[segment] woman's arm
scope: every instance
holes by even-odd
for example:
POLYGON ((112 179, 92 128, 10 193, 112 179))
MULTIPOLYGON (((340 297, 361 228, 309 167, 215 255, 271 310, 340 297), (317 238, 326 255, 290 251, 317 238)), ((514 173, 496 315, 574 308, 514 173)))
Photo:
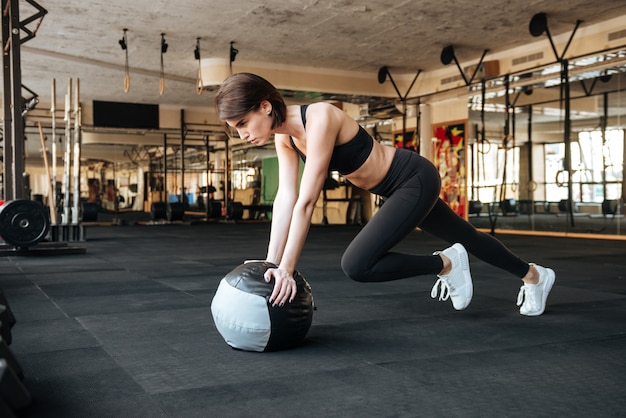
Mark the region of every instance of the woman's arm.
POLYGON ((298 194, 299 157, 295 151, 286 145, 289 140, 288 136, 276 134, 275 137, 275 143, 279 164, 279 181, 278 190, 273 205, 272 218, 270 234, 270 238, 266 260, 275 264, 279 265, 281 261, 286 243, 292 218, 293 208, 296 202, 298 194))
MULTIPOLYGON (((310 225, 313 212, 328 173, 329 164, 341 122, 341 118, 336 116, 337 109, 326 103, 320 103, 309 107, 307 114, 306 143, 306 151, 307 159, 304 170, 297 199, 292 209, 288 230, 283 229, 281 233, 287 232, 287 237, 278 269, 268 269, 267 277, 275 277, 276 285, 269 300, 280 305, 292 300, 296 293, 295 282, 292 277, 305 242, 310 225)), ((279 153, 279 165, 283 164, 279 153)))

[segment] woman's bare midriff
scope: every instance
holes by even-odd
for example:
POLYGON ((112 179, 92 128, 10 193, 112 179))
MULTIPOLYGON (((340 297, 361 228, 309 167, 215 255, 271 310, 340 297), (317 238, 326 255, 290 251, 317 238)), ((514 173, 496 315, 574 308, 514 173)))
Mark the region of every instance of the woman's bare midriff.
POLYGON ((379 184, 387 174, 391 165, 395 152, 394 148, 382 145, 374 140, 374 145, 372 151, 363 165, 353 172, 345 176, 352 184, 364 190, 368 190, 379 184))

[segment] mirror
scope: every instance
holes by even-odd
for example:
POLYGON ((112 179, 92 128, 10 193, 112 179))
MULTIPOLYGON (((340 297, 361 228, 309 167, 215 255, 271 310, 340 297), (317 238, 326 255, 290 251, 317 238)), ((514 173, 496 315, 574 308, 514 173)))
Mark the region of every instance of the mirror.
POLYGON ((469 220, 476 226, 492 230, 499 229, 536 231, 577 234, 625 235, 624 206, 624 131, 626 124, 626 76, 625 51, 619 51, 568 62, 569 86, 561 84, 562 69, 559 63, 509 78, 510 86, 507 97, 504 79, 495 80, 478 87, 470 100, 468 167, 469 220))

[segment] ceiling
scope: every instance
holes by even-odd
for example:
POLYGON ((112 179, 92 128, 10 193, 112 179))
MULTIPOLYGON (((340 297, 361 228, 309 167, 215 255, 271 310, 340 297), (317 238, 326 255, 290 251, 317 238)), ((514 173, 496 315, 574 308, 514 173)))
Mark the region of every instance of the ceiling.
MULTIPOLYGON (((571 32, 578 18, 584 20, 582 25, 593 24, 626 14, 626 2, 611 0, 585 1, 522 0, 516 1, 488 0, 478 2, 443 0, 377 0, 360 2, 352 0, 188 0, 84 0, 77 2, 62 0, 37 0, 37 4, 47 11, 40 25, 35 21, 26 26, 37 35, 21 45, 22 84, 39 96, 40 102, 49 106, 52 79, 56 79, 57 105, 67 88, 69 78, 80 80, 80 97, 82 102, 96 100, 150 103, 173 108, 212 107, 211 93, 198 95, 195 88, 199 62, 195 59, 194 50, 199 43, 201 57, 229 58, 230 43, 239 51, 232 65, 235 73, 239 62, 273 63, 368 73, 375 79, 380 66, 389 66, 391 73, 413 73, 420 69, 427 71, 441 69, 440 53, 445 46, 454 45, 459 61, 478 59, 486 48, 491 52, 503 51, 535 41, 527 29, 532 16, 540 11, 548 14, 551 36, 571 32), (165 82, 163 95, 159 91, 162 32, 168 45, 167 53, 163 54, 165 82), (124 92, 125 51, 129 60, 130 89, 124 92), (125 30, 128 48, 126 52, 119 44, 125 30)), ((21 21, 36 13, 33 0, 19 1, 21 21)))
MULTIPOLYGON (((396 78, 403 74, 405 85, 419 70, 429 72, 445 69, 440 57, 445 46, 453 45, 458 62, 477 62, 486 49, 489 56, 534 43, 549 42, 546 37, 536 38, 529 33, 529 23, 535 14, 543 12, 548 18, 552 38, 571 34, 578 20, 583 20, 581 28, 626 15, 626 2, 611 0, 557 2, 552 0, 501 1, 491 0, 476 2, 445 0, 378 0, 359 2, 352 0, 132 0, 83 0, 79 2, 56 0, 19 0, 20 22, 30 21, 21 35, 22 40, 32 31, 35 35, 20 46, 23 97, 37 96, 39 102, 27 126, 27 135, 38 136, 35 117, 48 118, 54 79, 57 115, 64 107, 64 96, 72 79, 73 87, 80 79, 80 101, 87 104, 95 100, 133 103, 158 104, 160 108, 176 111, 183 109, 213 112, 213 90, 209 89, 198 95, 196 88, 199 64, 195 54, 196 47, 203 61, 214 59, 230 61, 231 46, 238 51, 231 64, 233 72, 282 66, 327 74, 367 77, 377 86, 378 70, 385 65, 396 78), (128 57, 129 89, 125 92, 126 53, 128 57), (166 53, 161 53, 163 39, 168 46, 166 53), (162 57, 164 85, 160 85, 162 57), (119 41, 126 40, 127 49, 122 49, 119 41), (44 19, 33 19, 40 12, 44 19)), ((135 142, 110 146, 109 139, 83 148, 83 157, 114 161, 137 148, 135 142)), ((391 88, 387 77, 386 99, 381 100, 382 118, 390 111, 398 113, 393 104, 401 92, 391 88)), ((285 91, 288 102, 316 100, 315 90, 285 91)), ((487 130, 501 131, 501 112, 487 116, 487 130)), ((41 157, 39 141, 27 141, 27 160, 41 157)), ((381 134, 391 137, 391 126, 386 125, 381 134)), ((410 94, 419 94, 419 84, 410 94)), ((612 81, 625 83, 622 76, 612 81)))

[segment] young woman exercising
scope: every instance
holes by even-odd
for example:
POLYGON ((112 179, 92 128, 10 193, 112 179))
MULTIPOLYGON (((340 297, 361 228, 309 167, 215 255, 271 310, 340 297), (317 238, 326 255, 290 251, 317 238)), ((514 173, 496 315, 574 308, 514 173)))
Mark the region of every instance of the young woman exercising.
POLYGON ((522 260, 491 235, 479 231, 452 211, 439 197, 441 181, 438 171, 428 160, 411 151, 384 146, 376 141, 346 113, 331 104, 320 102, 306 106, 286 105, 278 90, 266 80, 254 74, 238 73, 228 78, 218 90, 215 101, 219 119, 238 131, 240 138, 258 146, 266 145, 273 134, 279 163, 279 188, 274 202, 270 238, 266 260, 275 264, 278 268, 266 270, 265 281, 276 280, 270 302, 281 306, 292 300, 296 293, 296 284, 292 276, 304 245, 314 209, 329 170, 336 170, 354 185, 386 198, 384 204, 348 246, 341 260, 342 270, 353 280, 364 282, 379 282, 430 274, 439 276, 430 295, 441 300, 451 299, 454 309, 461 310, 469 305, 473 292, 467 251, 480 259, 515 275, 523 281, 517 300, 521 314, 531 316, 542 315, 548 295, 555 281, 554 271, 522 260), (403 254, 389 250, 417 227, 453 245, 445 250, 429 255, 403 254), (298 193, 299 159, 306 160, 298 193))

